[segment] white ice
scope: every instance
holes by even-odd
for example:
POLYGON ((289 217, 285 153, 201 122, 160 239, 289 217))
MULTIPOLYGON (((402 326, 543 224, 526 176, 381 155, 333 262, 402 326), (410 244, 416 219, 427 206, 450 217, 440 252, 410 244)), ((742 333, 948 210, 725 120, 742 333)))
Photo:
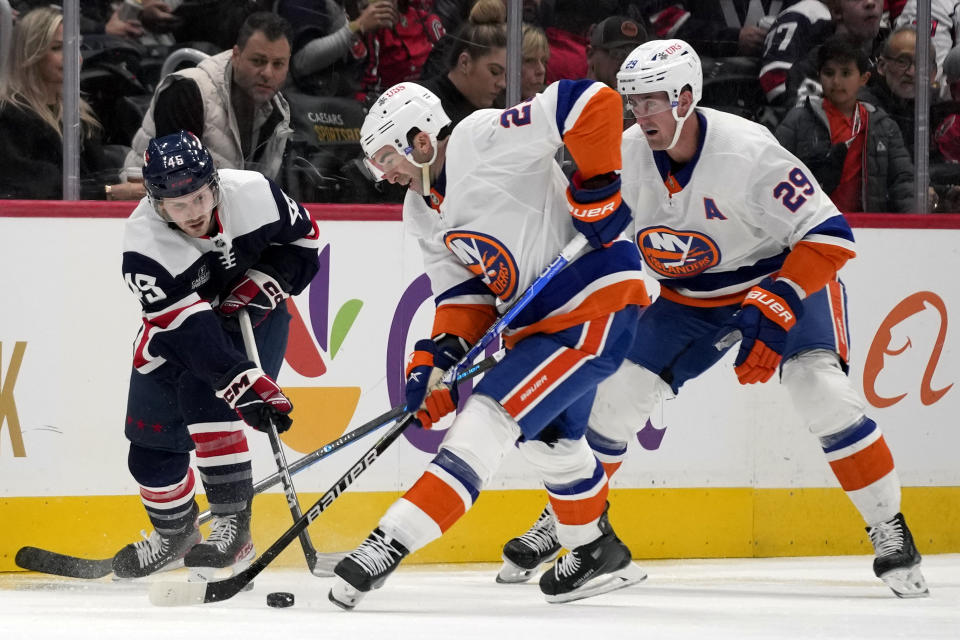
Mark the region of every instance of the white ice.
POLYGON ((535 581, 521 585, 497 585, 494 565, 402 566, 380 590, 372 591, 351 613, 339 610, 326 599, 332 578, 315 578, 304 569, 268 569, 256 578, 254 589, 221 603, 178 608, 156 608, 147 601, 149 581, 186 579, 182 570, 138 581, 85 581, 22 573, 0 574, 0 640, 76 639, 173 640, 190 637, 199 640, 298 640, 303 637, 348 640, 509 640, 678 639, 719 640, 819 638, 879 640, 889 638, 920 640, 960 638, 960 554, 925 556, 923 566, 932 595, 927 599, 899 600, 872 573, 870 556, 808 558, 639 561, 650 577, 639 585, 570 604, 550 605, 543 600, 535 581), (264 600, 270 591, 293 591, 296 605, 286 609, 268 608, 264 600))

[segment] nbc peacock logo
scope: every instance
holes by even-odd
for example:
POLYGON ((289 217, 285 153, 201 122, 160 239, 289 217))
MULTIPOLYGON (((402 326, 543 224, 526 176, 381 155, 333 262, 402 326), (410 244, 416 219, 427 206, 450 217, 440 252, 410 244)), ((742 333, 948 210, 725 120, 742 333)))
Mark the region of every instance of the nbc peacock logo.
MULTIPOLYGON (((328 371, 328 364, 336 358, 363 305, 359 299, 351 299, 339 305, 335 313, 331 314, 330 288, 330 246, 326 245, 318 257, 319 269, 306 294, 309 311, 309 325, 292 300, 287 300, 287 308, 291 315, 290 329, 285 360, 292 370, 304 377, 314 379, 322 376, 328 371)), ((284 391, 293 401, 296 427, 280 435, 281 440, 290 448, 301 453, 309 453, 341 435, 353 417, 361 394, 360 386, 323 386, 297 387, 284 385, 284 391)))

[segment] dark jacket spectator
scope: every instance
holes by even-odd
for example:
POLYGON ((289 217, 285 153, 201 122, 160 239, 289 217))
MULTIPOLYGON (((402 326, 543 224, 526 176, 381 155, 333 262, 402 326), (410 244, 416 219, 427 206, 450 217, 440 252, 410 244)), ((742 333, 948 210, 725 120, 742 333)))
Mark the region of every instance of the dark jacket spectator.
MULTIPOLYGON (((62 99, 63 67, 62 14, 58 8, 42 7, 31 11, 20 17, 13 31, 10 74, 0 93, 0 140, 4 140, 3 151, 0 155, 0 198, 57 199, 62 197, 63 154, 63 103, 62 99)), ((81 99, 79 104, 81 133, 79 166, 80 198, 87 199, 121 198, 126 199, 140 198, 145 193, 142 184, 123 183, 114 184, 118 167, 109 167, 100 144, 101 127, 89 106, 81 99)))
POLYGON ((419 82, 439 96, 444 110, 455 124, 477 109, 488 108, 494 105, 506 87, 506 10, 501 0, 478 0, 472 10, 468 21, 455 36, 447 36, 441 41, 446 53, 444 71, 431 77, 426 77, 419 82))
POLYGON ((373 3, 366 6, 352 21, 343 6, 336 0, 325 0, 321 3, 311 0, 285 0, 278 5, 277 12, 294 26, 290 72, 300 90, 317 95, 353 97, 360 92, 364 61, 368 57, 363 35, 392 25, 396 17, 396 10, 388 3, 373 3))
POLYGON ((647 29, 653 38, 679 38, 691 44, 701 57, 760 56, 769 25, 780 11, 791 6, 797 0, 762 0, 758 2, 754 0, 647 0, 640 5, 648 22, 647 29))
MULTIPOLYGON (((863 104, 869 115, 865 128, 866 140, 863 157, 861 194, 862 210, 869 212, 911 212, 913 205, 913 164, 903 142, 899 129, 892 119, 883 112, 869 104, 863 104)), ((821 98, 807 97, 802 105, 791 110, 777 129, 776 136, 783 146, 792 152, 809 167, 825 192, 832 193, 837 186, 845 157, 846 149, 841 150, 831 143, 830 127, 821 98)))

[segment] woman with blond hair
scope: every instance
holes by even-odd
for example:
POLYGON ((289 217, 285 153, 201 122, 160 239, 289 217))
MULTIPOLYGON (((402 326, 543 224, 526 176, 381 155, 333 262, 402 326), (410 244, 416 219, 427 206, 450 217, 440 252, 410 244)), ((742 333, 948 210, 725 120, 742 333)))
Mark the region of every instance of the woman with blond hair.
MULTIPOLYGON (((0 156, 0 198, 57 199, 62 198, 63 56, 63 19, 60 9, 42 6, 19 17, 13 32, 9 76, 0 88, 0 139, 4 140, 4 149, 0 156)), ((82 98, 79 102, 81 134, 80 147, 80 190, 82 199, 133 199, 146 194, 141 183, 108 184, 100 177, 109 171, 100 142, 100 125, 88 104, 82 98)))
POLYGON ((521 99, 526 100, 543 91, 545 87, 546 68, 550 57, 550 48, 548 39, 543 30, 535 25, 524 23, 522 29, 522 54, 523 58, 521 72, 521 99))

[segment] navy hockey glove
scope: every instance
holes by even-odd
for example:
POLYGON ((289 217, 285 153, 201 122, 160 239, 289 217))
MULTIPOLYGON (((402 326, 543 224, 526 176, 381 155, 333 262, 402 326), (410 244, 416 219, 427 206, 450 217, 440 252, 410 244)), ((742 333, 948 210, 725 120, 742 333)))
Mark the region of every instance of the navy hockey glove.
POLYGON ((225 378, 228 382, 216 391, 216 395, 224 400, 231 408, 236 410, 245 423, 258 430, 268 433, 271 420, 279 434, 291 428, 292 420, 288 414, 292 411, 293 405, 274 380, 257 367, 248 362, 235 367, 225 378), (232 375, 237 369, 241 369, 239 373, 232 375))
POLYGON ((717 349, 725 349, 735 341, 739 332, 741 341, 735 364, 735 371, 741 384, 749 384, 768 381, 776 371, 780 363, 789 330, 796 324, 803 312, 802 301, 790 284, 766 278, 748 292, 740 310, 724 327, 718 335, 717 349))
POLYGON ((218 310, 222 317, 226 320, 226 324, 232 328, 239 326, 237 314, 241 309, 246 308, 250 317, 252 325, 256 326, 262 322, 266 316, 289 296, 286 286, 279 277, 250 267, 227 296, 220 304, 218 310))
POLYGON ((438 340, 424 339, 417 342, 408 362, 405 392, 407 410, 415 413, 414 421, 423 428, 430 429, 443 417, 457 409, 458 393, 455 385, 451 387, 441 382, 444 372, 456 364, 466 352, 464 341, 457 336, 438 336, 438 340))
POLYGON ((621 178, 614 173, 607 173, 585 181, 577 170, 571 178, 567 191, 568 206, 573 219, 574 227, 585 236, 592 247, 597 248, 607 247, 617 238, 630 222, 632 218, 631 210, 621 197, 621 178))

